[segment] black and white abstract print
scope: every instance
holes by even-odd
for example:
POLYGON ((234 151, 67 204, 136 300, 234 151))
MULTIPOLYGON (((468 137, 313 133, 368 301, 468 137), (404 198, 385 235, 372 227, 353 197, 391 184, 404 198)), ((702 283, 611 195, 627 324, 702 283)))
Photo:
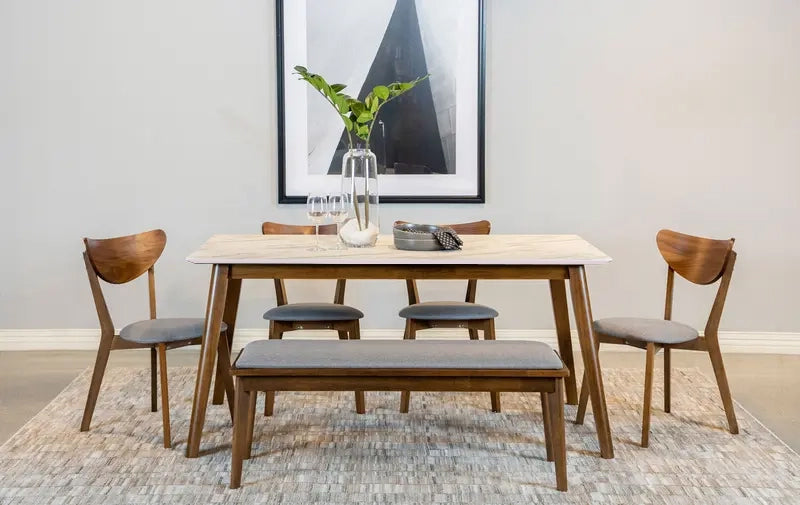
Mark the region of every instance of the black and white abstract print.
MULTIPOLYGON (((374 86, 396 82, 406 82, 430 73, 430 78, 408 93, 387 104, 381 111, 370 141, 370 147, 377 156, 380 172, 391 174, 455 174, 456 110, 456 83, 453 65, 458 55, 456 32, 447 28, 453 21, 447 18, 458 15, 458 0, 366 0, 347 3, 359 5, 354 9, 342 9, 340 3, 326 0, 308 0, 307 23, 310 38, 308 46, 308 67, 323 75, 332 75, 361 83, 349 93, 363 101, 374 86), (343 14, 350 18, 345 22, 356 24, 338 30, 332 20, 343 14), (353 59, 352 54, 369 49, 371 54, 364 58, 353 59), (324 43, 333 39, 336 44, 324 43)), ((329 105, 309 86, 308 123, 317 126, 309 129, 308 151, 320 154, 309 168, 312 173, 340 174, 342 156, 348 145, 343 127, 339 124, 317 121, 330 114, 329 105)))
POLYGON ((282 48, 282 66, 285 144, 281 146, 286 194, 306 194, 309 187, 333 186, 341 171, 342 158, 348 147, 347 134, 341 121, 329 103, 312 88, 292 75, 292 67, 301 65, 335 83, 347 84, 345 92, 363 101, 376 85, 411 81, 427 74, 429 78, 383 107, 373 128, 369 147, 377 156, 382 196, 428 196, 477 197, 483 176, 482 137, 476 133, 483 128, 482 91, 481 12, 482 2, 478 0, 336 0, 278 0, 282 48))

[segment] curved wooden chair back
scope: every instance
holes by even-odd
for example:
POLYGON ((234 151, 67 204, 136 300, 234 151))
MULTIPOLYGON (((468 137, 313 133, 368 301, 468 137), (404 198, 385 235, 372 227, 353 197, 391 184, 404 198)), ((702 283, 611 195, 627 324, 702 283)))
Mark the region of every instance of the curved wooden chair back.
MULTIPOLYGON (((262 235, 311 235, 315 234, 315 225, 292 225, 273 222, 262 222, 262 235)), ((288 303, 285 284, 283 279, 274 279, 276 294, 276 304, 280 306, 288 303)), ((344 279, 337 279, 336 288, 334 299, 334 303, 343 304, 346 282, 344 279)), ((319 225, 319 235, 336 235, 336 224, 319 225)))
POLYGON ((105 337, 114 336, 114 326, 98 278, 112 284, 123 284, 131 281, 148 272, 150 319, 156 318, 156 309, 154 265, 161 255, 166 245, 166 235, 163 230, 157 229, 137 234, 105 239, 94 239, 84 238, 85 251, 83 256, 102 332, 105 337))
POLYGON ((161 255, 166 245, 166 233, 162 230, 158 229, 137 234, 120 237, 104 239, 94 239, 84 238, 86 252, 92 265, 98 276, 107 282, 114 284, 122 284, 134 280, 147 271, 154 265, 161 255))
POLYGON ((733 249, 735 239, 717 240, 693 236, 669 230, 660 230, 656 238, 658 249, 670 268, 689 281, 698 284, 705 285, 714 283, 723 275, 724 269, 730 253, 733 249))
MULTIPOLYGON (((272 222, 264 222, 262 225, 262 235, 269 235, 275 234, 284 235, 315 235, 315 226, 311 225, 290 225, 272 222)), ((336 224, 319 225, 319 235, 336 235, 336 224)))
MULTIPOLYGON (((472 222, 451 224, 443 225, 451 228, 460 235, 485 235, 490 234, 491 228, 491 222, 486 220, 472 222)), ((416 281, 413 279, 406 279, 409 304, 412 305, 420 302, 416 281)), ((475 303, 476 296, 477 282, 476 278, 468 280, 465 302, 475 303)), ((406 221, 395 221, 393 225, 406 224, 406 221)))
POLYGON ((733 249, 735 239, 719 240, 693 236, 665 229, 658 232, 656 240, 659 251, 668 265, 667 283, 664 318, 668 320, 672 319, 672 308, 674 277, 675 272, 690 282, 700 285, 709 285, 721 280, 704 332, 705 339, 711 341, 711 345, 718 346, 717 333, 737 254, 733 249))

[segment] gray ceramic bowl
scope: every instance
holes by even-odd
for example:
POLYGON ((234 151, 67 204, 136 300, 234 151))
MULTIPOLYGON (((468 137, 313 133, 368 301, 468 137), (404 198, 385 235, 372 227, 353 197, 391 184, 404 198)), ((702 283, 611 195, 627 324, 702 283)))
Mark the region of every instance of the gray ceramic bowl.
POLYGON ((432 232, 440 228, 434 225, 404 223, 396 225, 393 229, 394 244, 397 249, 408 250, 427 251, 440 250, 441 246, 434 236, 432 232))

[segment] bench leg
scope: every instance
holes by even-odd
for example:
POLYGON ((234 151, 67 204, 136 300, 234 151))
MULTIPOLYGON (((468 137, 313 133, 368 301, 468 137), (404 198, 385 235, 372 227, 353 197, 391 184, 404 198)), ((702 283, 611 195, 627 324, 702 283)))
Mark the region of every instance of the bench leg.
POLYGON ((547 397, 547 393, 540 393, 541 400, 543 421, 545 438, 546 454, 547 461, 552 462, 554 461, 553 449, 552 430, 549 403, 547 397))
POLYGON ((250 395, 255 395, 255 392, 245 392, 243 388, 242 380, 238 377, 235 389, 234 424, 233 428, 232 451, 232 456, 230 482, 230 488, 235 489, 239 488, 241 484, 242 468, 244 456, 247 450, 245 446, 247 441, 247 421, 250 402, 250 395))
POLYGON ((252 447, 254 431, 256 408, 257 392, 253 391, 248 396, 247 430, 246 437, 246 449, 243 455, 243 459, 250 459, 252 447))
MULTIPOLYGON (((494 319, 490 319, 486 321, 484 328, 484 340, 495 340, 495 332, 494 319)), ((501 412, 500 393, 494 392, 490 393, 491 401, 491 411, 497 413, 501 412)))
POLYGON ((267 391, 265 394, 265 401, 264 416, 272 416, 274 411, 275 392, 271 391, 267 391))
POLYGON ((551 393, 547 393, 547 399, 550 421, 552 450, 555 461, 555 466, 557 489, 561 491, 567 491, 568 486, 567 481, 566 448, 565 433, 564 410, 564 392, 563 379, 556 379, 556 386, 555 391, 551 393))

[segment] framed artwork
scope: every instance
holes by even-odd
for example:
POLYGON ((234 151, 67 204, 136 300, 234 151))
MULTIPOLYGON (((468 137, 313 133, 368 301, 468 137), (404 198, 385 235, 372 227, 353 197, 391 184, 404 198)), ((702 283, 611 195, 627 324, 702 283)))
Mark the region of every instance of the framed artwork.
POLYGON ((278 103, 279 203, 305 203, 307 193, 339 190, 342 158, 347 148, 344 124, 329 103, 304 81, 299 80, 292 69, 298 64, 334 83, 346 84, 344 92, 363 101, 375 85, 409 81, 429 74, 429 78, 381 109, 370 139, 370 148, 378 159, 380 203, 484 203, 485 0, 276 0, 278 103))

